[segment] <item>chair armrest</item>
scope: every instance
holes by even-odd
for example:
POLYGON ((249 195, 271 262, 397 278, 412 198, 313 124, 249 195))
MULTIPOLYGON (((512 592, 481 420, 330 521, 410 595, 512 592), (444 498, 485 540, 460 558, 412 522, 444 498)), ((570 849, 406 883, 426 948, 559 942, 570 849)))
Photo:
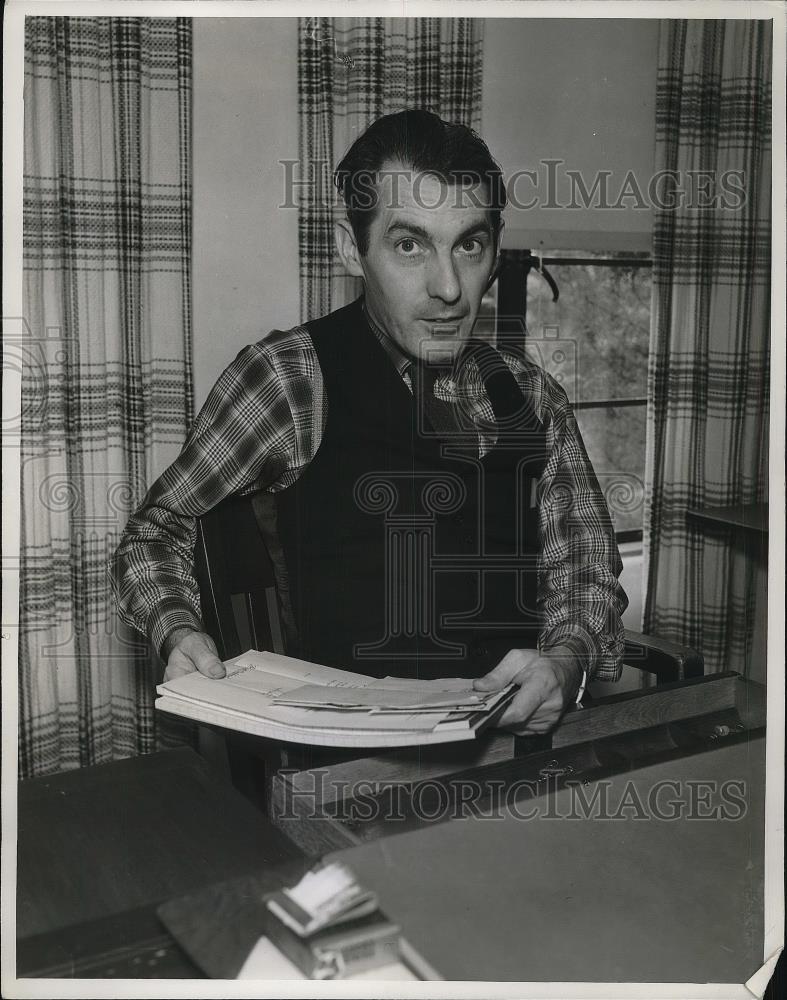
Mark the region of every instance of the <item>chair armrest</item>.
POLYGON ((623 659, 626 664, 655 674, 659 682, 663 683, 703 676, 704 672, 704 661, 701 654, 689 647, 664 639, 625 629, 625 646, 623 659))

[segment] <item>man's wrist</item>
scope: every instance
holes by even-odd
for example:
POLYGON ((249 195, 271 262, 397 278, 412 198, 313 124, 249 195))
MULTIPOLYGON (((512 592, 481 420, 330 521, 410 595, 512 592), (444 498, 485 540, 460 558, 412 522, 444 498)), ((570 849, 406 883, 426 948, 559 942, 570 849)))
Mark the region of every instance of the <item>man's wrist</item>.
POLYGON ((199 631, 191 627, 187 626, 177 628, 168 634, 161 645, 160 652, 161 658, 166 665, 174 648, 188 635, 199 631))
POLYGON ((597 637, 579 624, 564 624, 543 631, 539 638, 539 648, 542 653, 548 653, 561 647, 564 651, 564 655, 568 655, 568 651, 572 651, 580 661, 582 668, 586 670, 589 678, 593 675, 598 658, 599 651, 597 637))
POLYGON ((560 669, 564 678, 563 686, 566 693, 566 703, 579 702, 584 693, 588 677, 586 658, 580 650, 569 644, 558 644, 544 652, 560 669))
POLYGON ((174 645, 171 641, 164 647, 168 639, 180 630, 181 634, 178 641, 190 631, 197 632, 204 631, 204 626, 199 616, 189 604, 174 596, 158 601, 149 616, 145 630, 154 649, 157 650, 162 660, 166 663, 174 645))

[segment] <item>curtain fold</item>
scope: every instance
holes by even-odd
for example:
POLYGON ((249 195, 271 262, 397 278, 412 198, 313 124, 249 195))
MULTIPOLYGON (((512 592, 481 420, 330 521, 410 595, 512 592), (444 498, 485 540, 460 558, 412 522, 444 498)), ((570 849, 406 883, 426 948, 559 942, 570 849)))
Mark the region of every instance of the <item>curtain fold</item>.
POLYGON ((154 478, 176 457, 192 416, 190 281, 191 187, 191 21, 185 18, 35 17, 26 19, 24 155, 24 333, 19 347, 22 361, 20 623, 20 776, 26 777, 149 751, 162 744, 153 711, 158 666, 145 641, 118 622, 105 569, 127 519, 154 478))
POLYGON ((346 276, 334 252, 333 221, 343 214, 331 182, 334 168, 354 140, 375 118, 410 107, 426 108, 449 120, 480 129, 483 44, 483 18, 299 18, 298 85, 299 107, 299 237, 301 322, 318 317, 351 301, 360 293, 360 281, 346 276))
POLYGON ((645 631, 685 642, 704 652, 707 672, 730 669, 749 674, 753 662, 764 656, 764 544, 753 535, 705 529, 687 517, 687 510, 750 504, 767 501, 768 444, 770 224, 771 21, 669 20, 661 24, 657 101, 656 171, 665 173, 664 204, 655 210, 652 330, 649 370, 647 485, 645 631), (675 207, 666 204, 670 192, 677 194, 675 207), (689 192, 681 203, 679 189, 689 192))

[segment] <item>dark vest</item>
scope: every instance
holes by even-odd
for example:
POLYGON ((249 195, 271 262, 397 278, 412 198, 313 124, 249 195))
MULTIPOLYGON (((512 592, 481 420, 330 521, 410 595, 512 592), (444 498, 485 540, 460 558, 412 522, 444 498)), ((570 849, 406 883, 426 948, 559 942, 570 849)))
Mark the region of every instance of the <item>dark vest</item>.
POLYGON ((449 439, 440 439, 422 415, 410 391, 365 321, 360 300, 307 325, 321 367, 327 400, 327 419, 318 453, 293 486, 276 494, 278 529, 286 563, 299 648, 291 651, 313 661, 375 676, 476 677, 491 669, 510 647, 535 647, 540 624, 537 609, 538 512, 533 498, 545 461, 545 429, 499 354, 486 343, 471 341, 464 352, 477 362, 495 415, 498 443, 483 459, 449 439))

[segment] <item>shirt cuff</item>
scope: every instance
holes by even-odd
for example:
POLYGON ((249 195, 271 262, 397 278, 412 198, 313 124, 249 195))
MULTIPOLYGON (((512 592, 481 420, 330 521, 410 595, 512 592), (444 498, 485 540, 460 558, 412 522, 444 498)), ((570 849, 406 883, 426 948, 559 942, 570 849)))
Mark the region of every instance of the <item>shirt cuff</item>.
POLYGON ((153 620, 147 630, 151 643, 165 664, 171 651, 168 647, 167 641, 174 631, 181 628, 189 628, 195 631, 204 632, 204 627, 199 616, 179 601, 177 604, 158 606, 153 620))
POLYGON ((574 624, 561 624, 543 631, 539 637, 538 643, 540 652, 545 652, 559 646, 564 646, 572 650, 579 658, 586 672, 588 678, 592 676, 594 667, 598 659, 598 645, 593 635, 581 626, 574 624))

